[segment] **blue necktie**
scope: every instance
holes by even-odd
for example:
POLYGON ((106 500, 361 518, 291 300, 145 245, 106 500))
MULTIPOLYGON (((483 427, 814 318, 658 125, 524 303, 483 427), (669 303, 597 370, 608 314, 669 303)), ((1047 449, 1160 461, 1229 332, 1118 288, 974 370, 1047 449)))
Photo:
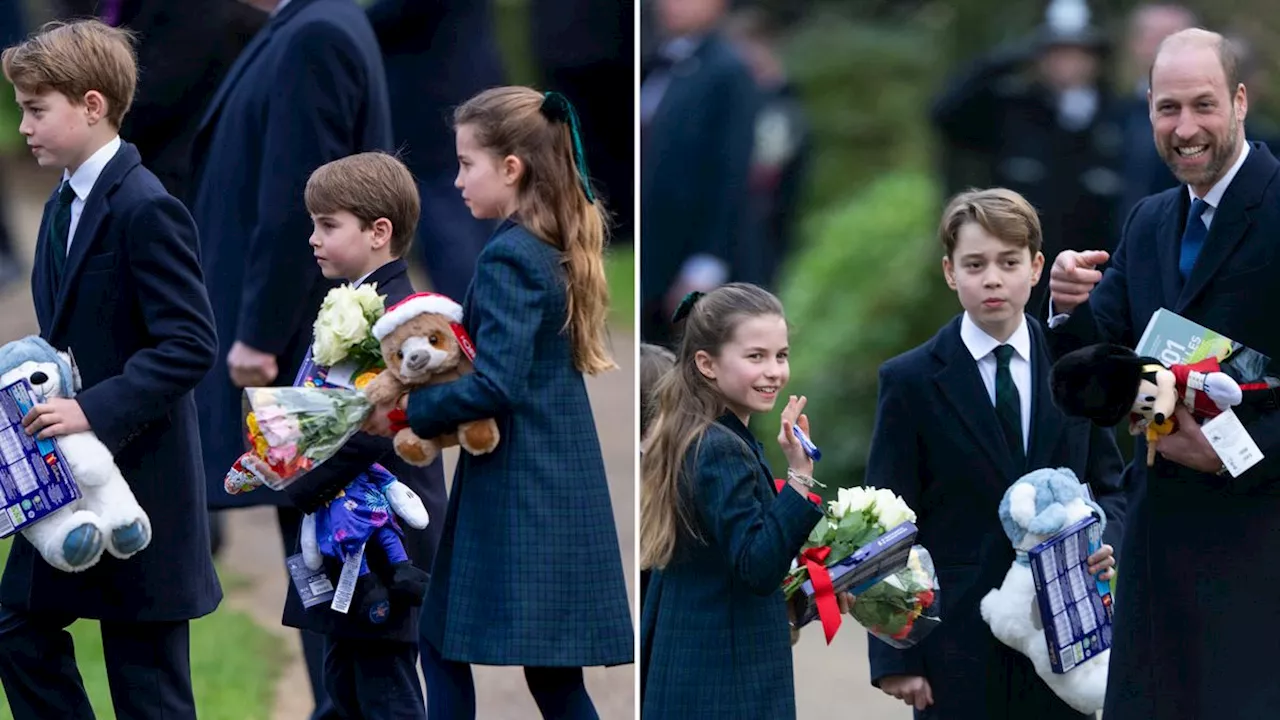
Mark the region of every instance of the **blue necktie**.
POLYGON ((1179 261, 1179 271, 1184 282, 1188 280, 1192 269, 1201 250, 1208 233, 1208 229, 1202 219, 1202 215, 1209 206, 1206 202, 1200 199, 1194 199, 1189 212, 1184 233, 1182 237, 1179 261))
POLYGON ((71 206, 76 196, 69 182, 65 181, 60 189, 54 209, 54 214, 49 226, 48 236, 54 263, 54 279, 55 287, 60 286, 68 250, 68 237, 71 215, 71 206))

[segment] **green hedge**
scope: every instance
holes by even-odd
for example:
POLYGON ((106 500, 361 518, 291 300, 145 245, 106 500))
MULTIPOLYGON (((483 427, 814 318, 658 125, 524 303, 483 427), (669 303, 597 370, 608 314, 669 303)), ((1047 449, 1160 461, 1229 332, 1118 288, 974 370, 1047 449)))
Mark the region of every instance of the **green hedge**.
MULTIPOLYGON (((941 250, 934 235, 941 201, 936 182, 921 172, 887 175, 851 201, 815 218, 809 228, 807 245, 785 270, 779 291, 791 326, 791 381, 787 392, 806 395, 814 439, 824 453, 814 475, 829 486, 824 494, 833 496, 837 487, 861 484, 875 415, 878 367, 883 361, 924 341, 960 309, 952 291, 946 286, 941 273, 941 250)), ((778 415, 758 417, 753 427, 771 454, 770 461, 780 474, 787 465, 777 449, 778 415)))

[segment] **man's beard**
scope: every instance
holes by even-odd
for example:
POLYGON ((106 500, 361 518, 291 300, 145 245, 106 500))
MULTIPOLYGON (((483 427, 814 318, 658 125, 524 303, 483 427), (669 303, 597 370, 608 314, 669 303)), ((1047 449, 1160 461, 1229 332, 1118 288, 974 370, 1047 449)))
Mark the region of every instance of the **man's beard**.
POLYGON ((1161 150, 1162 158, 1173 174, 1180 182, 1190 185, 1202 185, 1214 182, 1221 177, 1225 170, 1234 159, 1237 153, 1240 132, 1237 113, 1233 109, 1231 113, 1228 132, 1225 143, 1214 142, 1212 138, 1206 151, 1210 156, 1208 162, 1200 168, 1186 169, 1181 168, 1178 162, 1180 156, 1176 147, 1169 141, 1161 150))

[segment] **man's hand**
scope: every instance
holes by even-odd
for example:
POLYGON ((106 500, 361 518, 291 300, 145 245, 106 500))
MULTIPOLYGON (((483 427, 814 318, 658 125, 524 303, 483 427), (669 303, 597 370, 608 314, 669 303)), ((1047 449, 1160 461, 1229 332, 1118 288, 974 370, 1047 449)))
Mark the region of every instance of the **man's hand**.
POLYGON ((1088 561, 1088 570, 1091 575, 1095 576, 1098 580, 1106 582, 1111 580, 1115 573, 1115 562, 1112 545, 1107 544, 1103 544, 1098 551, 1089 556, 1088 561))
POLYGON ((933 704, 932 692, 931 687, 927 679, 921 676, 894 675, 882 678, 880 682, 880 689, 887 694, 900 700, 918 710, 923 710, 933 704))
POLYGON ((34 405, 22 419, 23 426, 28 435, 35 435, 41 440, 90 430, 89 423, 78 402, 74 399, 52 398, 47 402, 34 405))
POLYGON ((276 356, 256 350, 237 340, 228 353, 227 364, 230 377, 235 385, 242 388, 267 386, 278 377, 278 369, 276 356))
POLYGON ((1216 473, 1222 466, 1222 461, 1203 434, 1199 426, 1189 411, 1180 402, 1175 408, 1174 416, 1177 423, 1177 431, 1160 439, 1156 447, 1159 454, 1171 462, 1206 473, 1216 473))
POLYGON ((1102 277, 1102 273, 1095 268, 1109 260, 1109 254, 1104 251, 1093 251, 1077 252, 1068 250, 1059 253, 1051 269, 1050 276, 1050 292, 1054 313, 1069 313, 1088 299, 1089 293, 1102 277))

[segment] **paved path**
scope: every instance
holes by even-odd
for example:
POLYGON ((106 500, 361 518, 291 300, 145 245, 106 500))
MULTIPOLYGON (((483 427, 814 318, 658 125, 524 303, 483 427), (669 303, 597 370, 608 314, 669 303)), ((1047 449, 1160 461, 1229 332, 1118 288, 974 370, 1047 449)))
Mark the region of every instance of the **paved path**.
MULTIPOLYGON (((279 683, 271 720, 304 720, 310 716, 311 705, 297 632, 280 627, 279 619, 286 589, 280 540, 273 510, 267 507, 229 513, 227 541, 219 564, 245 581, 230 588, 223 607, 245 611, 289 648, 289 662, 279 683)), ((614 330, 612 343, 620 369, 587 382, 605 457, 613 505, 630 593, 635 594, 635 442, 635 349, 632 332, 614 330)), ((6 202, 21 256, 30 263, 43 203, 57 181, 57 174, 39 170, 26 156, 16 160, 0 158, 4 168, 0 199, 6 202)), ((519 719, 540 717, 524 682, 521 668, 476 668, 479 718, 519 719)), ((586 670, 586 683, 602 719, 627 720, 635 716, 635 664, 608 669, 596 668, 586 670)), ((0 343, 37 331, 37 327, 26 281, 0 292, 0 343)), ((451 478, 455 450, 446 452, 447 474, 451 478)))
MULTIPOLYGON (((285 589, 280 543, 272 509, 249 509, 229 514, 228 538, 220 564, 246 581, 229 591, 226 606, 247 612, 289 648, 290 661, 279 684, 272 720, 306 720, 311 706, 305 677, 296 633, 278 625, 285 589)), ((830 647, 826 646, 818 626, 807 628, 794 651, 799 720, 825 720, 834 714, 856 720, 908 720, 907 707, 869 686, 866 659, 866 636, 848 619, 830 647)), ((630 591, 634 594, 635 500, 634 340, 630 332, 614 331, 613 345, 621 370, 588 381, 605 456, 615 514, 630 591)), ((35 170, 26 157, 18 163, 5 162, 3 197, 8 203, 17 238, 29 260, 38 228, 42 203, 58 178, 55 174, 35 170)), ((480 718, 518 719, 539 717, 518 668, 476 668, 480 718)), ((588 669, 586 681, 603 719, 618 720, 633 718, 635 665, 609 669, 588 669)), ((20 282, 0 294, 0 343, 37 330, 27 285, 20 282)))

